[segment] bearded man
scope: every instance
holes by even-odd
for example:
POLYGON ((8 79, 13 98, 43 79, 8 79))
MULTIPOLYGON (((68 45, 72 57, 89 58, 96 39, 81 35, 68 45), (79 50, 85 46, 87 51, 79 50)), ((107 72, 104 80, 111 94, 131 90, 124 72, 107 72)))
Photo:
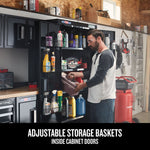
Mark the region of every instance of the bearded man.
POLYGON ((89 71, 81 72, 70 72, 67 77, 72 80, 77 77, 86 78, 88 78, 87 82, 81 83, 78 84, 75 90, 75 92, 82 90, 84 88, 88 87, 87 109, 88 122, 93 123, 113 123, 114 121, 114 107, 116 95, 116 81, 115 77, 116 77, 115 73, 116 69, 116 60, 111 50, 107 48, 107 47, 104 42, 104 36, 102 32, 98 30, 92 30, 88 32, 87 37, 87 41, 88 45, 92 51, 96 52, 95 53, 92 58, 91 68, 89 71))

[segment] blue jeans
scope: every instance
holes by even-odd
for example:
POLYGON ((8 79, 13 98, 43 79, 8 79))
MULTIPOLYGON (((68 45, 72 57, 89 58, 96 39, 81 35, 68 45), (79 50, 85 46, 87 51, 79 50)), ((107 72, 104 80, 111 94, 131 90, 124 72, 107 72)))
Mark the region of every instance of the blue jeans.
POLYGON ((115 99, 105 99, 107 100, 103 100, 99 103, 93 103, 87 102, 87 114, 88 122, 91 123, 114 123, 114 111, 115 99))

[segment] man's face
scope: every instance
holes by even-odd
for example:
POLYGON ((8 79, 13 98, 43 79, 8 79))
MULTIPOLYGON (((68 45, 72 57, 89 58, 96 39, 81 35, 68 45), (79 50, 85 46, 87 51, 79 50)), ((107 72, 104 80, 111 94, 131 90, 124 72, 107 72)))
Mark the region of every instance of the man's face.
POLYGON ((98 43, 96 38, 92 35, 89 35, 87 38, 88 46, 92 49, 90 50, 97 51, 98 51, 99 45, 99 43, 98 43))

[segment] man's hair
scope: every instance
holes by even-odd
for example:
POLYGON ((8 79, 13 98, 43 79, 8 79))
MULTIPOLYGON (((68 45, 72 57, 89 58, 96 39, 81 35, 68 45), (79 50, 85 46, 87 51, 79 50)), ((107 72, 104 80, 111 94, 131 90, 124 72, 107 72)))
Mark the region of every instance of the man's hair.
POLYGON ((99 30, 95 29, 94 30, 90 30, 87 35, 87 36, 92 35, 97 39, 97 38, 99 35, 104 43, 105 38, 104 33, 99 30))

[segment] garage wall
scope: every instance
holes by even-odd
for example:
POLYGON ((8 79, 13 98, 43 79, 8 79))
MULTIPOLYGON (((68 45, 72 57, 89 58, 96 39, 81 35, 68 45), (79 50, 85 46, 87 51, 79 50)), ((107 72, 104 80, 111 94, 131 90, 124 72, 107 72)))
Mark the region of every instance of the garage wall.
MULTIPOLYGON (((121 5, 122 15, 121 13, 122 21, 122 27, 124 27, 124 23, 131 23, 134 25, 140 25, 140 24, 144 25, 148 25, 148 31, 150 34, 150 24, 149 19, 150 21, 150 16, 148 15, 141 15, 139 10, 148 9, 149 9, 150 5, 149 6, 150 1, 148 0, 121 0, 122 4, 121 5)), ((102 3, 101 5, 102 0, 72 0, 74 1, 66 0, 39 0, 39 4, 40 12, 46 13, 45 12, 45 8, 48 7, 56 6, 61 8, 61 15, 67 17, 71 17, 73 8, 76 8, 81 6, 82 8, 83 20, 85 17, 86 11, 88 10, 89 6, 89 5, 91 2, 96 9, 97 10, 101 9, 102 5, 102 3)), ((23 0, 0 0, 0 5, 1 5, 18 8, 22 9, 23 6, 22 5, 23 0)), ((115 27, 115 24, 114 25, 115 27)))
POLYGON ((14 82, 28 82, 28 49, 4 49, 0 48, 0 68, 7 69, 8 69, 9 72, 14 72, 14 82))
MULTIPOLYGON (((142 111, 145 111, 145 102, 144 91, 145 75, 145 71, 146 53, 146 42, 147 36, 148 35, 139 33, 126 30, 124 30, 125 32, 128 35, 129 41, 128 45, 127 45, 131 53, 127 54, 122 53, 123 58, 123 62, 122 63, 121 68, 117 69, 116 72, 116 76, 132 76, 136 78, 137 79, 137 83, 135 83, 133 88, 132 90, 135 100, 133 104, 133 115, 142 111), (142 47, 139 46, 142 45, 142 47), (140 43, 139 41, 140 39, 140 43)), ((123 30, 121 29, 99 25, 98 24, 98 29, 100 30, 104 30, 115 31, 116 44, 120 45, 121 40, 122 38, 126 41, 128 40, 124 34, 122 37, 121 39, 122 32, 123 30)))

